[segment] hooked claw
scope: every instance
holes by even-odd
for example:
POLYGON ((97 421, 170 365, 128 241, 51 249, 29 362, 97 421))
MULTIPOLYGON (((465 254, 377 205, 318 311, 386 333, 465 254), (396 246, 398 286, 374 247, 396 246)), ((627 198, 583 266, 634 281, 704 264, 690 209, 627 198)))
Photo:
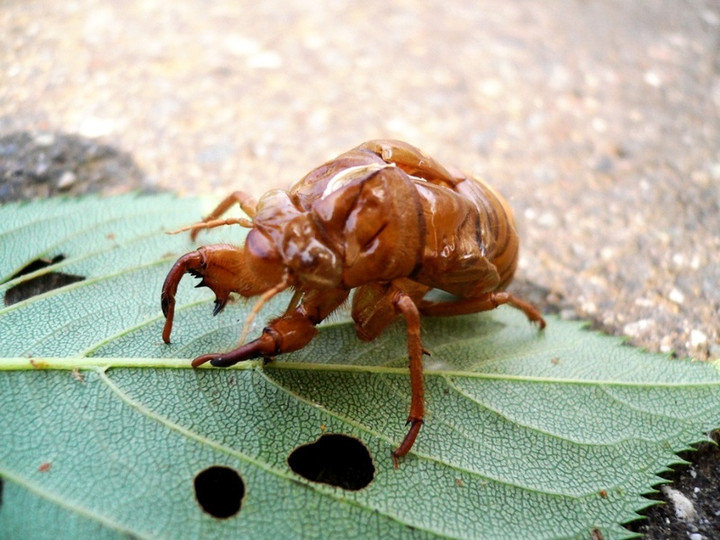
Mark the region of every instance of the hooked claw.
POLYGON ((192 366, 197 367, 209 361, 214 367, 228 367, 242 361, 261 357, 268 358, 273 355, 278 353, 278 348, 276 338, 273 334, 272 330, 266 329, 260 337, 233 350, 226 353, 218 353, 201 355, 192 361, 192 366))
POLYGON ((395 470, 397 469, 399 464, 399 459, 407 454, 412 447, 419 432, 424 422, 424 419, 411 417, 406 421, 410 426, 409 430, 401 444, 398 448, 391 453, 395 470))
POLYGON ((163 284, 161 295, 161 308, 166 319, 163 331, 163 342, 169 343, 174 318, 175 298, 179 282, 185 273, 189 273, 195 277, 201 278, 201 282, 196 287, 207 286, 216 294, 215 306, 212 315, 217 315, 225 306, 228 300, 230 289, 221 286, 213 280, 206 280, 207 260, 203 248, 180 257, 170 270, 163 284))
POLYGON ((203 258, 199 251, 194 251, 183 256, 175 263, 165 279, 162 289, 161 296, 161 307, 166 320, 163 331, 163 341, 170 344, 170 336, 174 317, 175 297, 179 283, 183 275, 190 271, 194 271, 202 266, 203 262, 203 258))

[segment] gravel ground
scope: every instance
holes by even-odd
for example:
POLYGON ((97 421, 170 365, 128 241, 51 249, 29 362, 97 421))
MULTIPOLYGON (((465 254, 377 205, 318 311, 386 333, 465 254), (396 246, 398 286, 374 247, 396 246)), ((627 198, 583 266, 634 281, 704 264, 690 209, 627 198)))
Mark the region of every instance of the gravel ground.
MULTIPOLYGON (((61 3, 4 0, 0 6, 0 194, 10 199, 18 190, 17 164, 22 147, 32 182, 51 148, 73 136, 80 156, 89 149, 122 162, 109 168, 41 167, 52 186, 38 195, 68 190, 149 188, 221 196, 236 188, 259 194, 271 187, 287 187, 313 167, 369 138, 392 137, 407 140, 442 161, 488 179, 512 201, 524 243, 517 288, 549 311, 590 319, 597 328, 626 337, 642 348, 705 360, 720 356, 720 1, 446 1, 282 2, 182 2, 81 0, 61 3)), ((711 533, 709 528, 680 522, 667 511, 671 524, 644 532, 650 537, 711 533)), ((710 470, 709 486, 718 484, 717 456, 709 446, 685 489, 692 491, 697 470, 710 470)))

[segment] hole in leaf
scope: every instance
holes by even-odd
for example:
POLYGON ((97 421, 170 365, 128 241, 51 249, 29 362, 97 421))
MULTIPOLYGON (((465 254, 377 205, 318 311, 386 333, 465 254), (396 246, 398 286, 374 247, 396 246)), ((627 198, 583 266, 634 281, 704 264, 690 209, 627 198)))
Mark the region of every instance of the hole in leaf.
POLYGON ((194 479, 194 486, 196 498, 203 510, 214 517, 221 519, 232 517, 239 512, 245 492, 245 485, 239 474, 233 469, 222 466, 212 466, 200 472, 194 479))
MULTIPOLYGON (((86 279, 82 276, 62 273, 60 272, 52 272, 24 281, 12 287, 5 292, 4 299, 4 304, 7 306, 17 303, 39 294, 71 284, 86 279)), ((65 259, 64 255, 60 254, 50 259, 49 258, 37 259, 31 262, 14 274, 10 279, 14 279, 58 263, 65 259)))
POLYGON ((365 488, 373 479, 375 472, 375 468, 367 447, 355 438, 340 434, 324 434, 315 442, 303 445, 295 449, 288 458, 288 464, 293 471, 311 481, 328 484, 348 490, 356 491, 365 488))

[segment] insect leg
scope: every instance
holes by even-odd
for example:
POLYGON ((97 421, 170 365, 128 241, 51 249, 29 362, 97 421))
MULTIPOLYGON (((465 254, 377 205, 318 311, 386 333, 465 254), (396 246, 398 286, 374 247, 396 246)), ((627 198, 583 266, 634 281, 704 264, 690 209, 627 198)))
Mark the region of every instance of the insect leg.
POLYGON ((181 257, 173 266, 166 278, 162 287, 161 300, 161 309, 166 319, 162 335, 164 343, 170 343, 170 336, 173 324, 175 307, 175 297, 179 283, 184 274, 190 270, 201 266, 204 261, 202 253, 198 251, 194 251, 181 257))
POLYGON ((197 367, 209 361, 214 367, 229 367, 239 362, 255 358, 270 358, 282 353, 295 351, 307 345, 317 332, 313 323, 305 316, 296 310, 272 321, 263 331, 260 337, 225 353, 206 354, 195 358, 192 363, 192 367, 197 367))
POLYGON ((399 313, 394 304, 394 295, 397 291, 401 291, 411 297, 416 306, 431 288, 408 279, 395 279, 391 284, 370 283, 356 288, 354 293, 352 309, 352 316, 356 326, 356 331, 359 338, 365 341, 371 341, 381 334, 384 329, 396 319, 399 313))
POLYGON ((259 275, 249 270, 244 249, 224 244, 217 244, 202 247, 179 258, 168 274, 163 285, 161 295, 161 307, 166 320, 163 332, 163 340, 169 344, 174 316, 175 298, 180 280, 187 273, 202 279, 198 286, 208 286, 216 295, 214 315, 222 311, 228 300, 230 293, 234 292, 246 297, 256 296, 271 292, 278 287, 282 287, 283 277, 274 275, 269 272, 259 275))
POLYGON ((252 223, 247 220, 241 222, 239 218, 237 221, 226 220, 227 222, 218 219, 231 207, 235 204, 239 204, 244 213, 251 218, 255 218, 257 202, 253 197, 242 191, 235 191, 222 200, 212 212, 205 217, 198 223, 188 228, 192 230, 190 239, 194 242, 200 229, 216 227, 227 224, 239 223, 243 226, 252 226, 244 223, 252 223))
POLYGON ((475 298, 470 298, 454 300, 445 302, 436 302, 422 301, 420 304, 420 313, 429 316, 449 316, 475 313, 494 309, 503 304, 508 304, 524 312, 528 319, 532 322, 537 324, 541 330, 547 325, 539 311, 529 303, 518 298, 507 292, 490 292, 475 298))
POLYGON ((222 200, 212 212, 204 218, 204 221, 212 220, 217 218, 224 214, 227 210, 235 204, 239 204, 244 213, 250 218, 254 218, 256 214, 257 201, 250 195, 242 191, 235 191, 222 200))
POLYGON ((406 320, 408 345, 409 365, 411 385, 411 403, 408 421, 410 427, 408 432, 399 447, 392 452, 393 461, 396 469, 398 464, 398 458, 407 454, 412 447, 423 423, 424 413, 424 396, 422 360, 423 350, 420 335, 420 314, 417 307, 410 296, 405 293, 401 292, 395 295, 394 305, 406 320))
POLYGON ((420 315, 417 305, 430 288, 408 279, 397 279, 388 284, 372 283, 356 288, 353 300, 352 313, 358 337, 366 341, 374 340, 398 315, 402 315, 406 321, 408 340, 408 350, 411 385, 411 405, 408 420, 410 428, 406 436, 398 448, 392 454, 394 463, 397 467, 399 458, 407 454, 412 447, 423 423, 424 413, 424 397, 422 363, 422 355, 427 352, 422 347, 420 335, 420 315))
POLYGON ((257 358, 270 358, 280 354, 294 351, 306 346, 317 333, 316 325, 323 320, 341 304, 346 300, 349 291, 342 289, 331 289, 322 291, 312 290, 307 292, 302 303, 294 309, 288 311, 280 317, 271 321, 263 331, 260 337, 226 353, 207 354, 196 358, 192 363, 193 367, 197 367, 209 361, 214 367, 229 367, 241 361, 257 358))

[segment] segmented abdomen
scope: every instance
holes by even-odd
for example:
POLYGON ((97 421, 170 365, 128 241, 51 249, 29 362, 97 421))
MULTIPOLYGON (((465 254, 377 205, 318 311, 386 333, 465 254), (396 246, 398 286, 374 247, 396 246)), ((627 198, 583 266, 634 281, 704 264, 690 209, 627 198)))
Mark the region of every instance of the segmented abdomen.
POLYGON ((496 266, 499 275, 498 290, 504 290, 512 279, 517 266, 519 247, 519 239, 516 229, 513 212, 504 197, 483 181, 473 178, 465 178, 465 180, 457 185, 458 191, 472 201, 477 206, 480 219, 480 228, 485 239, 488 259, 496 266))

